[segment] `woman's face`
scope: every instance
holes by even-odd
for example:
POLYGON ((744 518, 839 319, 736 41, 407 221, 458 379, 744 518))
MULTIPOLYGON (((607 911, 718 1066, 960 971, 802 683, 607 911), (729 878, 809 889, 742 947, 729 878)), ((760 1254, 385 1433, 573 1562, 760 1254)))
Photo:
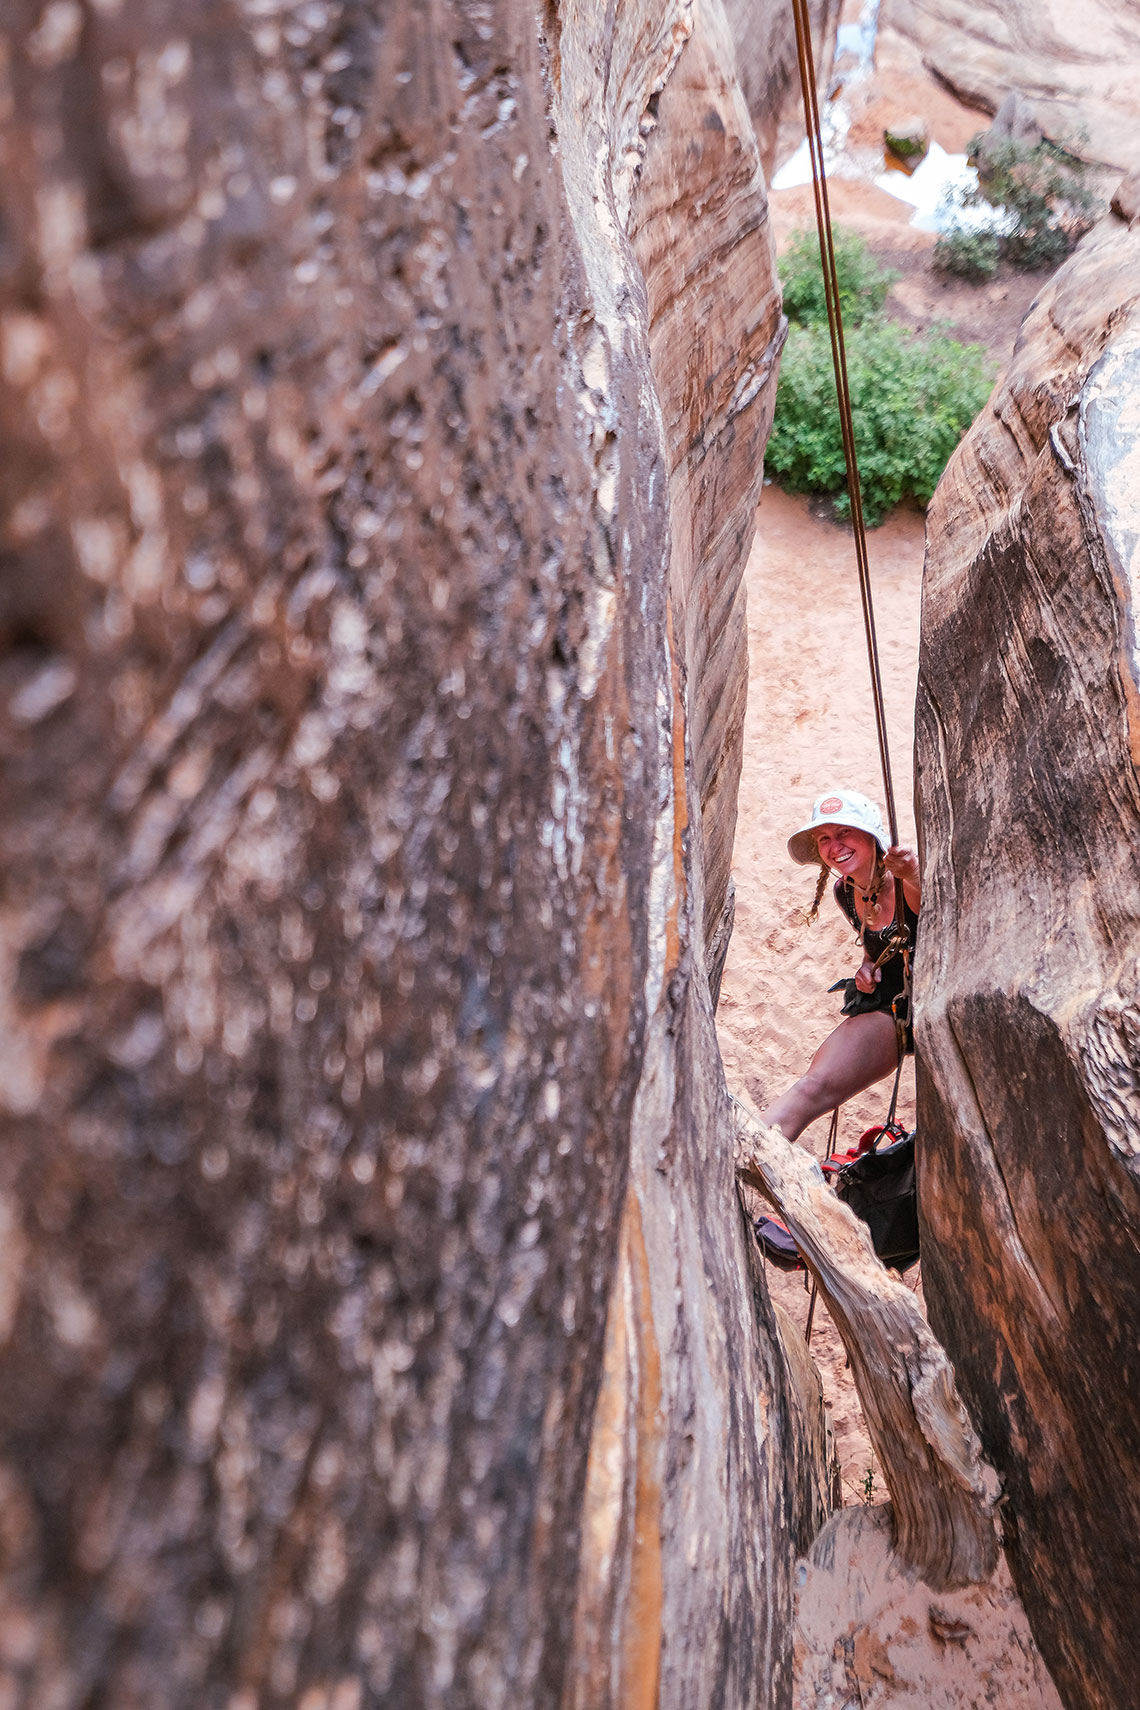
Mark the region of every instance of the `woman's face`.
POLYGON ((820 859, 832 870, 865 886, 869 885, 875 871, 877 848, 876 840, 868 833, 857 829, 826 823, 816 832, 816 842, 820 859))

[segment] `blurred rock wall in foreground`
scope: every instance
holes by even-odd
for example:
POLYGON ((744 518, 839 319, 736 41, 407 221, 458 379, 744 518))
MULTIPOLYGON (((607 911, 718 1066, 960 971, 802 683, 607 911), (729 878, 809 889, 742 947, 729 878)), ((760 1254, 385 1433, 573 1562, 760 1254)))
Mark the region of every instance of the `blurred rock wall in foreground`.
POLYGON ((1 1655, 5 1704, 208 1707, 409 1705, 789 1704, 791 1563, 822 1513, 762 1282, 751 1272, 736 1202, 704 954, 725 919, 746 654, 738 581, 751 535, 781 334, 757 155, 718 0, 403 1, 14 3, 0 39, 0 552, 0 971, 0 1340, 1 1655))

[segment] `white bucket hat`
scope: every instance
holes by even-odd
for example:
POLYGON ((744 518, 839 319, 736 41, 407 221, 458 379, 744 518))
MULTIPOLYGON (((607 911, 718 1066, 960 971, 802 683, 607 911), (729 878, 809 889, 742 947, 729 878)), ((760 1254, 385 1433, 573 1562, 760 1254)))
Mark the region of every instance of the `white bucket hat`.
POLYGON ((824 824, 835 824, 864 831, 873 837, 883 852, 887 851, 889 844, 880 809, 872 800, 857 791, 835 788, 824 793, 815 800, 809 821, 792 835, 788 842, 788 850, 793 860, 802 865, 814 865, 819 859, 814 833, 824 824))

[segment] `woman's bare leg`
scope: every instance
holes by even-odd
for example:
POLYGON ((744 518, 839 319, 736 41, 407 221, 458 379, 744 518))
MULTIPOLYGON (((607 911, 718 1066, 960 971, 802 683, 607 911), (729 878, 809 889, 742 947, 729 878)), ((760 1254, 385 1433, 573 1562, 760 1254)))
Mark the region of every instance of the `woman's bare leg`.
POLYGON ((761 1113, 764 1121, 780 1130, 793 1142, 812 1121, 893 1072, 897 1063, 896 1027, 892 1017, 881 1011, 845 1018, 820 1045, 805 1075, 761 1113))

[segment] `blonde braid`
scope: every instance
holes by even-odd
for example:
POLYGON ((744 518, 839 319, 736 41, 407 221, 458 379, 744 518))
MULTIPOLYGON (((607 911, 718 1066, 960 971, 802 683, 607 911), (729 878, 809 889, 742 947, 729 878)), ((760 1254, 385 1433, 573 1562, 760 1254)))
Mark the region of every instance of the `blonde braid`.
POLYGON ((819 874, 812 904, 809 910, 804 913, 805 924, 811 924, 817 919, 823 897, 831 875, 828 866, 821 861, 819 874))

